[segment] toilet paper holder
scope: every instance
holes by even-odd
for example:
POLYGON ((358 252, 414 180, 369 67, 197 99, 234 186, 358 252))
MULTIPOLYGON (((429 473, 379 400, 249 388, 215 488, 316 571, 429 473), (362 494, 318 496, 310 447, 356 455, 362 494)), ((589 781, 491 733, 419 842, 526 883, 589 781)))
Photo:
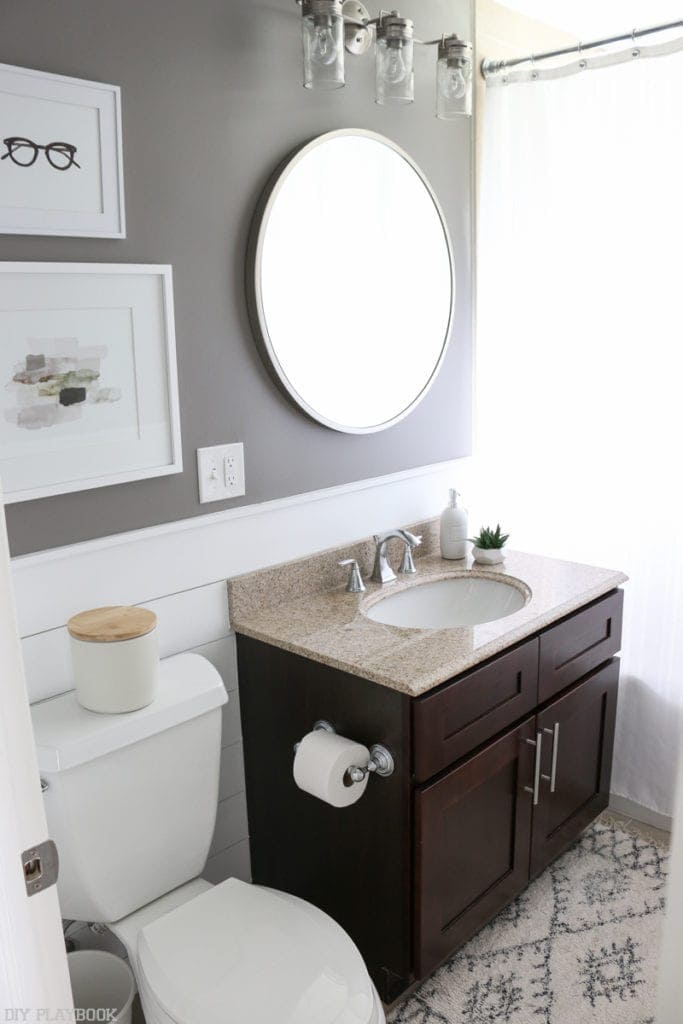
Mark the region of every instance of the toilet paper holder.
MULTIPOLYGON (((370 760, 366 766, 352 766, 347 773, 351 782, 360 784, 369 773, 385 778, 392 775, 395 769, 395 764, 393 756, 388 748, 381 744, 373 744, 370 748, 370 760)), ((327 720, 319 720, 314 723, 313 731, 323 731, 335 733, 334 727, 327 720)), ((294 746, 295 754, 299 746, 298 742, 294 746)))

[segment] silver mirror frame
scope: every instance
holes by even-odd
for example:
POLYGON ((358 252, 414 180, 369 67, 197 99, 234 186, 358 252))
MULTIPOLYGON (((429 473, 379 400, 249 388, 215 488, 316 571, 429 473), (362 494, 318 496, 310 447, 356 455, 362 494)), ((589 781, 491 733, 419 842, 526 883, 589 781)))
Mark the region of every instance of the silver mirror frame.
MULTIPOLYGON (((390 139, 378 133, 363 129, 339 129, 317 136, 294 151, 279 165, 269 181, 258 203, 250 230, 246 266, 246 285, 248 312, 258 349, 267 371, 278 387, 293 403, 311 419, 334 431, 350 434, 370 434, 385 430, 404 420, 426 397, 441 369, 451 340, 456 300, 456 280, 453 248, 445 215, 434 190, 421 168, 410 155, 390 139), (429 194, 438 215, 444 235, 450 267, 451 299, 447 325, 440 355, 427 382, 411 402, 393 418, 379 424, 368 427, 355 427, 330 420, 309 405, 290 382, 284 368, 278 358, 266 322, 262 291, 262 262, 265 237, 272 209, 288 176, 296 165, 312 150, 332 139, 349 136, 368 138, 387 146, 406 162, 419 178, 429 194)), ((340 204, 344 203, 344 195, 350 195, 352 202, 358 202, 357 185, 354 181, 349 192, 340 187, 340 204)), ((339 288, 349 287, 340 282, 339 288)))

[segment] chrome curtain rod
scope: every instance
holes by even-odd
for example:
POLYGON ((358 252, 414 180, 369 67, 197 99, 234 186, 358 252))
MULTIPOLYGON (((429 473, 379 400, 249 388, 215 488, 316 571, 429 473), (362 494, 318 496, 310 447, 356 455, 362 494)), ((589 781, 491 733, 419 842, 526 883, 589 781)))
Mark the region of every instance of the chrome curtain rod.
POLYGON ((586 51, 595 49, 622 42, 633 42, 647 35, 683 28, 683 19, 641 30, 633 30, 632 32, 590 42, 585 44, 580 42, 574 46, 544 52, 510 60, 498 60, 490 58, 484 58, 481 64, 481 72, 484 78, 488 78, 526 63, 535 63, 539 61, 575 54, 580 55, 586 51))

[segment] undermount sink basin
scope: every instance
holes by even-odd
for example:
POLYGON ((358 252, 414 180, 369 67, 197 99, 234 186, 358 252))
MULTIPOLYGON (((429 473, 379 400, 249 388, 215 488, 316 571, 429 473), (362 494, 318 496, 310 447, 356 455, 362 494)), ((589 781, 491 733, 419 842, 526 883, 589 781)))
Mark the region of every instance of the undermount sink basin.
POLYGON ((456 577, 420 584, 384 597, 367 609, 366 614, 373 621, 406 628, 425 629, 440 629, 481 624, 503 618, 523 608, 528 600, 527 595, 517 587, 502 581, 477 577, 456 577))

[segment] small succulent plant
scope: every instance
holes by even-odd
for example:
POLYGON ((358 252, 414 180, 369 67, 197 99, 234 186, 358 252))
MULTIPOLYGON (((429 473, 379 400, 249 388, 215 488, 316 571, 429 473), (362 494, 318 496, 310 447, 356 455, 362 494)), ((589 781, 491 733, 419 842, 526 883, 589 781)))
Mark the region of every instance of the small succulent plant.
POLYGON ((484 550, 493 550, 502 549, 509 538, 509 534, 501 534, 501 528, 499 523, 495 530, 487 527, 482 527, 478 536, 469 540, 477 547, 484 550))

